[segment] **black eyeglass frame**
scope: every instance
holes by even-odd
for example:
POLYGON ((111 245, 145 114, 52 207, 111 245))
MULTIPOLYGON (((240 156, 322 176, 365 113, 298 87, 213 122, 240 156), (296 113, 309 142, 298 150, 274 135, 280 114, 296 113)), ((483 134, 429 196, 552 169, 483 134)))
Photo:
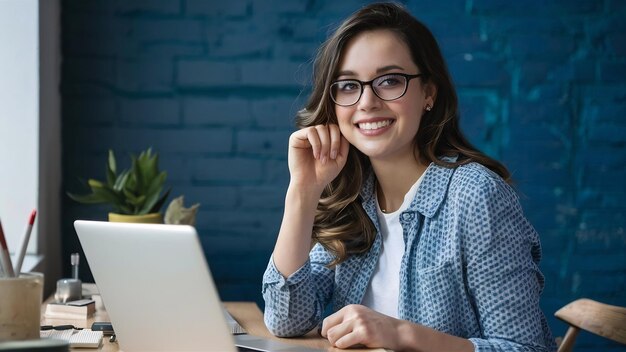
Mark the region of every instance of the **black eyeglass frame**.
POLYGON ((65 325, 55 325, 57 326, 49 325, 44 325, 40 326, 40 330, 42 331, 49 330, 71 330, 69 329, 78 330, 83 330, 83 328, 77 327, 73 325, 69 324, 65 325))
POLYGON ((352 106, 359 102, 362 95, 364 91, 365 87, 369 85, 372 89, 373 93, 380 99, 384 101, 391 101, 399 99, 403 97, 407 92, 410 81, 415 78, 425 76, 425 74, 421 73, 416 74, 394 73, 387 73, 376 77, 371 80, 367 81, 362 81, 355 79, 347 79, 337 80, 333 82, 330 86, 329 94, 333 102, 337 105, 345 107, 352 106), (373 82, 385 76, 401 76, 405 78, 405 86, 403 91, 401 95, 395 98, 391 99, 386 99, 381 97, 376 91, 373 86, 373 82), (360 88, 360 92, 358 97, 354 103, 350 104, 341 104, 336 101, 333 95, 333 87, 337 84, 343 82, 358 82, 360 88))

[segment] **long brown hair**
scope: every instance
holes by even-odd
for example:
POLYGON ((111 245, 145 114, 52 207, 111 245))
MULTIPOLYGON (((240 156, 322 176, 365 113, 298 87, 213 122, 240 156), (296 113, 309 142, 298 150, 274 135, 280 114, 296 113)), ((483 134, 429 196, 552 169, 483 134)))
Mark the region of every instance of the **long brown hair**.
MULTIPOLYGON (((379 3, 366 6, 356 12, 343 22, 337 30, 322 44, 315 59, 313 75, 313 89, 306 106, 296 117, 296 126, 300 128, 322 124, 337 123, 334 104, 329 95, 330 84, 336 79, 338 68, 345 46, 361 32, 381 29, 390 30, 406 43, 413 59, 423 75, 421 79, 425 83, 433 83, 437 88, 437 99, 431 111, 425 112, 414 140, 420 160, 427 164, 431 162, 446 167, 454 167, 474 160, 492 170, 509 182, 510 176, 508 170, 500 163, 484 154, 471 145, 461 132, 459 125, 458 100, 451 78, 437 42, 428 28, 412 16, 400 5, 392 3, 379 3), (440 157, 458 155, 456 162, 444 162, 440 157)), ((369 158, 351 145, 346 165, 335 179, 326 186, 318 205, 313 228, 313 239, 336 256, 331 265, 339 264, 352 254, 365 253, 371 246, 376 236, 376 229, 362 207, 359 197, 359 193, 370 168, 369 158)))

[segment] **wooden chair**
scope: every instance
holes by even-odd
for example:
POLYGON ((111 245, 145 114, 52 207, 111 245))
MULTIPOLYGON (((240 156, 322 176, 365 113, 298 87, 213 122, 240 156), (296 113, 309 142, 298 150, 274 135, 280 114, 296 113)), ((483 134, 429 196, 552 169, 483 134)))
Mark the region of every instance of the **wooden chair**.
POLYGON ((571 352, 576 338, 581 329, 604 337, 622 344, 626 344, 626 308, 604 304, 588 299, 579 299, 568 304, 556 312, 555 316, 569 324, 570 326, 558 349, 558 352, 571 352))

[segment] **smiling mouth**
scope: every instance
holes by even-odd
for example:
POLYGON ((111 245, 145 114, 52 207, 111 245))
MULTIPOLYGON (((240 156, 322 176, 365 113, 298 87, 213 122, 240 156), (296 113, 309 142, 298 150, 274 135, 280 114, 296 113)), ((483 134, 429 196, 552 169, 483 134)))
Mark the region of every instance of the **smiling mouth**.
POLYGON ((389 119, 391 120, 386 120, 374 122, 370 122, 358 123, 357 125, 359 129, 368 130, 375 130, 383 128, 388 126, 392 124, 393 120, 389 119))

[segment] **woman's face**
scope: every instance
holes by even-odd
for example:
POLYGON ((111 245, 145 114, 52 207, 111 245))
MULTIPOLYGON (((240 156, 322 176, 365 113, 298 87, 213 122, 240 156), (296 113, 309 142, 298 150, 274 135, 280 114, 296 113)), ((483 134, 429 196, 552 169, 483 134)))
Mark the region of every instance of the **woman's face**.
MULTIPOLYGON (((433 105, 435 89, 431 86, 422 84, 420 78, 415 78, 408 81, 406 93, 400 98, 390 101, 383 100, 374 93, 371 85, 363 86, 363 93, 356 104, 349 106, 334 105, 341 132, 349 142, 373 161, 377 159, 394 160, 406 160, 405 158, 414 158, 414 140, 426 105, 433 105)), ((412 59, 408 46, 395 34, 388 30, 376 30, 363 32, 348 42, 339 65, 337 80, 352 79, 368 81, 389 73, 400 73, 412 75, 421 73, 412 59)), ((380 85, 381 91, 388 82, 373 82, 380 85)))

